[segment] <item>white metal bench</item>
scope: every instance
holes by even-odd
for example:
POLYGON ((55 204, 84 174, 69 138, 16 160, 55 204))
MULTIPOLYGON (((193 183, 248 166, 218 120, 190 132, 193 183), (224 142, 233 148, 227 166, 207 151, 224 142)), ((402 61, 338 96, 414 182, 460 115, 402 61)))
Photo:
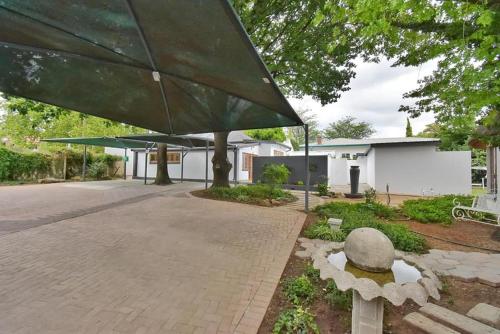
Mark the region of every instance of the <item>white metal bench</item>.
POLYGON ((481 223, 495 223, 500 226, 500 199, 497 194, 487 194, 485 195, 480 195, 475 197, 471 206, 467 206, 461 205, 457 198, 454 199, 453 204, 455 205, 452 211, 452 216, 458 220, 470 220, 481 223))

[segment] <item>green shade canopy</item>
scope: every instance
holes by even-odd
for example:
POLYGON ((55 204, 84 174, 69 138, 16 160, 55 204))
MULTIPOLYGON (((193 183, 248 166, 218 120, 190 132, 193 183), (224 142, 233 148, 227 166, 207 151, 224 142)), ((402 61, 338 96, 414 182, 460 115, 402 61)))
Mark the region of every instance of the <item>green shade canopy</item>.
POLYGON ((149 142, 145 141, 131 140, 119 138, 105 137, 80 137, 76 138, 57 138, 45 139, 41 141, 52 143, 57 143, 74 144, 92 146, 98 146, 118 148, 145 148, 149 142))
POLYGON ((227 0, 110 0, 106 1, 90 0, 71 1, 49 0, 40 1, 0 0, 0 92, 24 97, 169 134, 182 134, 273 127, 294 126, 303 124, 276 85, 227 0))
POLYGON ((198 137, 190 135, 185 135, 173 136, 162 134, 155 133, 153 134, 146 134, 132 135, 119 137, 116 139, 132 140, 136 141, 137 140, 145 142, 156 143, 163 143, 171 145, 187 147, 191 148, 194 147, 205 147, 207 143, 210 145, 214 145, 214 141, 210 138, 198 137))

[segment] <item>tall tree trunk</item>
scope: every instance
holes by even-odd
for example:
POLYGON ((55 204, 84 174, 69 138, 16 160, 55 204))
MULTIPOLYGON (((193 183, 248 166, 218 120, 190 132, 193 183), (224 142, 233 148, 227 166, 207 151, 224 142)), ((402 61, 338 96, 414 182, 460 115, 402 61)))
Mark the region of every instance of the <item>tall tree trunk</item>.
POLYGON ((232 165, 229 161, 227 157, 227 139, 230 132, 215 132, 214 135, 214 140, 215 144, 214 151, 214 155, 212 159, 214 177, 212 187, 230 187, 229 178, 229 174, 232 168, 232 165))
POLYGON ((173 184, 169 176, 168 172, 167 149, 167 144, 158 143, 157 158, 157 171, 155 181, 154 183, 157 185, 164 185, 173 184))

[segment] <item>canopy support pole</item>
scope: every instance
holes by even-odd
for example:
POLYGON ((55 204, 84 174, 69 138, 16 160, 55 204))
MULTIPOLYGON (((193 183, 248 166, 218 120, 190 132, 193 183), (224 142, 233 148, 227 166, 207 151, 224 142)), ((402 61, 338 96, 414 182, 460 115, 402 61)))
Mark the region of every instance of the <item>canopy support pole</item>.
POLYGON ((185 146, 181 147, 181 184, 184 180, 184 147, 185 146))
POLYGON ((82 180, 85 181, 86 175, 86 163, 87 149, 87 145, 84 145, 83 161, 82 172, 82 180))
POLYGON ((148 147, 146 143, 145 153, 145 157, 144 170, 144 185, 148 184, 147 183, 147 168, 148 152, 148 147))
POLYGON ((308 124, 304 124, 305 136, 305 213, 309 212, 309 180, 310 176, 309 165, 309 131, 308 124))
POLYGON ((205 173, 205 189, 208 189, 208 155, 209 143, 210 142, 206 141, 206 156, 205 173))
POLYGON ((124 161, 123 172, 124 174, 123 177, 125 181, 127 178, 127 167, 126 169, 127 165, 127 148, 125 148, 124 151, 124 161))
POLYGON ((238 171, 238 148, 235 146, 233 149, 233 160, 234 178, 234 185, 237 185, 238 171))

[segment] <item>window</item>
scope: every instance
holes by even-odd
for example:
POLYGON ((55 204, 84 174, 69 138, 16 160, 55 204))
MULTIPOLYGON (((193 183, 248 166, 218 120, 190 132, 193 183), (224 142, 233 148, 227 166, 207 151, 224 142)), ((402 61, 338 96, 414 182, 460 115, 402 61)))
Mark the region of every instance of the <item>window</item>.
POLYGON ((250 168, 252 163, 252 154, 247 153, 243 153, 242 156, 242 171, 249 171, 250 168))
POLYGON ((342 157, 341 155, 342 158, 350 159, 350 153, 342 153, 342 157))
POLYGON ((273 156, 284 156, 284 152, 277 150, 273 150, 273 156))
MULTIPOLYGON (((167 160, 168 164, 180 164, 180 153, 178 152, 167 152, 167 160)), ((157 164, 158 162, 157 157, 157 153, 149 153, 150 160, 149 161, 150 164, 157 164)))

